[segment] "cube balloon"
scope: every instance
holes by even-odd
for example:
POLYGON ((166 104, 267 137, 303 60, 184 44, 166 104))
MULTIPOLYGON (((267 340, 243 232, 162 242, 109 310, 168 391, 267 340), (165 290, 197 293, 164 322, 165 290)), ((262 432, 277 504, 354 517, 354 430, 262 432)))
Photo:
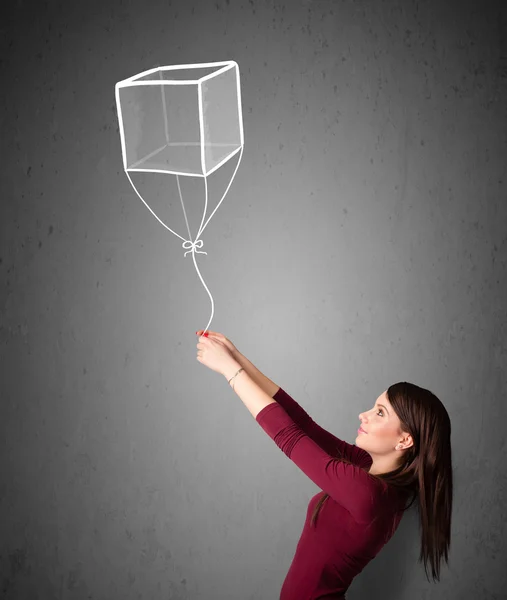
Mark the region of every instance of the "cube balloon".
POLYGON ((244 146, 239 70, 237 63, 233 61, 211 63, 167 66, 151 69, 117 83, 115 88, 123 161, 125 171, 151 171, 181 175, 207 177, 236 154, 244 146))

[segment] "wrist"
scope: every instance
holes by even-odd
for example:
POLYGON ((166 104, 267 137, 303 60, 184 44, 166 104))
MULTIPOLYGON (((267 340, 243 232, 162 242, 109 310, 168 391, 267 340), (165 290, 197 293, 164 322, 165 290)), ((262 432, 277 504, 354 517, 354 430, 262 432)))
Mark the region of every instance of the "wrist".
POLYGON ((244 358, 242 354, 239 350, 235 349, 231 354, 232 358, 242 366, 243 366, 242 358, 243 359, 244 358))
POLYGON ((228 382, 236 374, 238 370, 242 368, 242 366, 236 358, 233 358, 224 370, 223 374, 225 378, 226 378, 228 382))

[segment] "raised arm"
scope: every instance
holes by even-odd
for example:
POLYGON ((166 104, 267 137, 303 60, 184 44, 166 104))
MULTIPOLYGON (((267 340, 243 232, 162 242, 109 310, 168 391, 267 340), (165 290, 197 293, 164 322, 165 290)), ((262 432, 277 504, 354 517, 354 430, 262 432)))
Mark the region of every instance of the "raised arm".
POLYGON ((267 394, 280 405, 291 418, 319 447, 332 456, 342 456, 358 466, 365 466, 369 459, 371 463, 371 457, 361 449, 338 438, 314 422, 305 410, 283 389, 267 377, 248 360, 244 355, 237 351, 234 358, 245 370, 251 379, 267 394))
POLYGON ((272 398, 273 398, 280 388, 280 387, 267 377, 258 369, 240 352, 236 351, 233 356, 245 370, 252 380, 266 393, 272 398))

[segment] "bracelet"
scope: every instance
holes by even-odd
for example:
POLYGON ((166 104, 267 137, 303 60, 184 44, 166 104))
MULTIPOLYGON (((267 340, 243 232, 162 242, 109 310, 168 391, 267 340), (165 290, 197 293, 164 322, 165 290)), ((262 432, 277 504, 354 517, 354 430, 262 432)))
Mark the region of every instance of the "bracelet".
MULTIPOLYGON (((228 382, 230 384, 231 381, 242 371, 244 371, 244 368, 240 368, 237 372, 228 382)), ((234 383, 233 385, 233 391, 234 389, 234 383)))

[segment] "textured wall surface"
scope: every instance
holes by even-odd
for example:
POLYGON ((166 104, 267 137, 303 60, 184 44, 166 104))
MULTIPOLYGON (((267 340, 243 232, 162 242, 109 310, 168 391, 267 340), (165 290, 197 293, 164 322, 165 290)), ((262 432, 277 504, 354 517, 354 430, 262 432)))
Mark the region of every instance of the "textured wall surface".
MULTIPOLYGON (((254 364, 296 398, 319 424, 353 444, 359 417, 389 385, 402 379, 430 389, 441 398, 451 417, 455 488, 450 563, 438 584, 428 582, 420 563, 416 513, 408 513, 391 541, 354 581, 347 598, 489 600, 506 598, 507 529, 501 515, 507 499, 506 446, 507 401, 507 9, 497 2, 387 1, 146 1, 2 2, 0 22, 1 199, 0 204, 0 597, 8 599, 276 600, 299 539, 308 501, 319 490, 275 445, 220 376, 196 362, 196 330, 205 327, 211 315, 211 301, 180 241, 160 225, 136 196, 123 171, 114 94, 114 83, 157 65, 235 60, 241 68, 245 138, 244 157, 230 192, 202 235, 206 254, 195 257, 216 305, 210 329, 225 333, 254 364)), ((164 181, 146 176, 144 190, 174 224, 180 218, 164 200, 164 181)))

